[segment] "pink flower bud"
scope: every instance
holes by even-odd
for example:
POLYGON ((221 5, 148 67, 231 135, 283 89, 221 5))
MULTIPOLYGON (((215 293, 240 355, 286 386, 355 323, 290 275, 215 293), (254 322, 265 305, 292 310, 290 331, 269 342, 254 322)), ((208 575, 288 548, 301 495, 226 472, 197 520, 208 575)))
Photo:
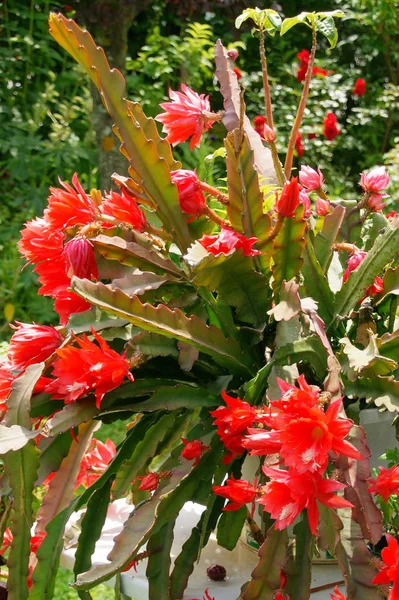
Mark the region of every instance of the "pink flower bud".
POLYGON ((205 204, 205 197, 198 185, 199 179, 194 171, 180 169, 171 172, 171 181, 177 185, 179 197, 180 207, 184 213, 197 216, 202 214, 205 204))
POLYGON ((309 197, 305 191, 301 190, 299 194, 300 203, 304 206, 305 210, 304 214, 305 218, 309 218, 312 214, 311 205, 311 201, 309 197))
POLYGON ((299 174, 299 180, 302 185, 309 191, 314 191, 320 188, 324 182, 324 177, 319 168, 318 168, 317 172, 309 166, 305 165, 301 167, 299 174))
POLYGON ((384 190, 388 186, 390 181, 389 176, 386 172, 385 167, 377 167, 366 173, 361 173, 361 186, 365 192, 378 193, 384 190))
POLYGON ((98 270, 96 264, 94 252, 91 242, 82 236, 77 236, 64 245, 64 254, 67 265, 67 273, 68 277, 76 276, 80 278, 94 279, 98 279, 98 270))
POLYGON ((347 265, 347 269, 345 271, 343 275, 343 282, 345 283, 349 277, 350 273, 357 269, 358 267, 367 255, 367 253, 362 251, 356 251, 349 257, 347 265))
POLYGON ((376 212, 380 211, 386 206, 386 202, 381 201, 389 197, 387 194, 373 194, 369 197, 368 201, 368 205, 370 210, 374 212, 376 212))
POLYGON ((237 49, 231 49, 227 51, 227 55, 232 61, 236 61, 236 60, 238 57, 239 53, 237 49))
POLYGON ((321 198, 317 198, 315 205, 315 210, 317 215, 320 216, 324 217, 325 216, 331 212, 331 207, 329 201, 321 198))
POLYGON ((254 117, 254 127, 255 131, 259 134, 263 141, 269 142, 274 142, 276 138, 275 131, 267 125, 265 117, 261 115, 254 117))

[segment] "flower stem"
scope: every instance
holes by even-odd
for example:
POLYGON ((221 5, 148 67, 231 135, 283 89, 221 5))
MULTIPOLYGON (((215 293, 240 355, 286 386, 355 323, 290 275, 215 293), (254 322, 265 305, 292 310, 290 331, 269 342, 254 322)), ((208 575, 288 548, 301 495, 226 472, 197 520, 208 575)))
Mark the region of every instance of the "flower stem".
POLYGON ((210 219, 216 223, 221 227, 228 227, 228 223, 224 220, 214 211, 206 205, 203 209, 203 214, 204 214, 210 219))
POLYGON ((305 110, 309 93, 310 86, 317 44, 317 32, 314 24, 312 31, 312 45, 310 57, 301 98, 297 113, 291 132, 288 145, 287 153, 284 166, 285 177, 289 180, 291 173, 296 139, 299 132, 300 127, 305 110))
POLYGON ((281 229, 285 217, 281 215, 278 215, 277 218, 276 222, 268 237, 268 240, 273 240, 278 234, 281 229))
POLYGON ((254 539, 259 545, 260 546, 264 543, 265 539, 265 538, 256 522, 255 521, 252 517, 247 507, 247 514, 246 519, 254 539))
POLYGON ((360 252, 359 248, 356 245, 348 243, 343 242, 341 243, 342 242, 333 244, 332 249, 335 251, 342 251, 350 253, 360 252))
POLYGON ((204 182, 200 181, 199 180, 197 184, 200 189, 206 193, 207 193, 214 197, 220 202, 225 205, 229 204, 229 196, 221 192, 217 189, 204 182))

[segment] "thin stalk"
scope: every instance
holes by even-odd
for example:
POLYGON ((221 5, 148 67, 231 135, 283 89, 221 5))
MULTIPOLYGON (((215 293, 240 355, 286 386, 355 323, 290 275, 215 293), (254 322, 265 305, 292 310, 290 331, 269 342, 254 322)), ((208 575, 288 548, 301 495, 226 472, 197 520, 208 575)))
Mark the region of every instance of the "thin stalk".
POLYGON ((332 249, 335 251, 342 251, 350 253, 360 252, 360 250, 356 245, 348 243, 343 242, 341 243, 342 242, 333 244, 332 249))
POLYGON ((229 196, 221 192, 217 189, 210 185, 204 182, 200 181, 199 180, 197 184, 200 189, 206 193, 207 193, 214 197, 220 202, 225 205, 229 204, 229 196))
POLYGON ((255 540, 261 547, 265 540, 265 538, 261 530, 251 515, 251 514, 247 507, 247 514, 246 519, 250 529, 252 535, 255 540))
POLYGON ((283 224, 285 217, 281 215, 278 215, 275 224, 268 237, 268 240, 273 240, 278 234, 283 224))
MULTIPOLYGON (((268 75, 267 64, 264 42, 264 33, 261 29, 260 34, 260 54, 264 95, 265 110, 267 123, 270 128, 274 130, 273 116, 271 98, 271 93, 268 75)), ((274 166, 279 185, 284 186, 285 178, 281 163, 279 159, 277 148, 275 142, 269 142, 271 152, 274 166)))
POLYGON ((288 145, 287 153, 284 166, 285 177, 289 180, 291 173, 296 139, 299 132, 300 127, 305 110, 309 93, 310 85, 312 77, 312 71, 314 63, 317 44, 317 32, 315 26, 312 27, 312 45, 311 52, 303 89, 301 98, 297 113, 291 132, 288 145))
POLYGON ((226 221, 219 216, 219 215, 206 205, 203 209, 203 214, 204 214, 210 219, 216 223, 221 227, 227 227, 228 225, 226 221))

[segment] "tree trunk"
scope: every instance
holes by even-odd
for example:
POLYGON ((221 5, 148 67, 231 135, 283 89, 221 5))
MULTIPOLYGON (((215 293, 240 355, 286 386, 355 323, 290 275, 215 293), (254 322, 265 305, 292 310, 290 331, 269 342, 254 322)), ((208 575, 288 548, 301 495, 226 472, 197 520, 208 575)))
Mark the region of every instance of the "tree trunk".
MULTIPOLYGON (((79 21, 83 22, 95 40, 96 44, 103 47, 108 59, 111 68, 116 68, 125 76, 125 66, 128 44, 128 33, 135 17, 148 6, 150 0, 94 0, 86 3, 83 7, 79 6, 77 17, 79 21)), ((112 120, 105 110, 99 92, 91 82, 91 93, 93 104, 92 119, 96 137, 98 152, 98 178, 100 190, 109 189, 113 186, 111 176, 114 172, 126 175, 128 163, 119 150, 120 143, 112 131, 112 120)))

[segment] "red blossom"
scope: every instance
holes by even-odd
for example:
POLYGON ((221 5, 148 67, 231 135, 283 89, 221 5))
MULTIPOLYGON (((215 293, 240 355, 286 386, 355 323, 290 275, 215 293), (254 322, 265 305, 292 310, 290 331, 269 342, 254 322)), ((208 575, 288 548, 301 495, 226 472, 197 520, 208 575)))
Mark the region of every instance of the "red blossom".
POLYGON ((348 260, 347 267, 343 275, 343 282, 345 283, 349 277, 350 274, 355 270, 356 270, 361 263, 367 255, 367 253, 362 251, 354 251, 350 256, 348 260))
POLYGON ((296 137, 295 146, 295 147, 298 157, 302 157, 304 154, 304 146, 302 142, 302 135, 299 131, 296 137))
POLYGON ((63 242, 66 236, 60 231, 54 230, 44 218, 37 218, 26 223, 25 228, 21 230, 21 238, 18 243, 19 252, 31 263, 36 263, 45 260, 51 260, 57 257, 61 254, 63 247, 63 242))
POLYGON ((146 224, 146 219, 143 212, 140 209, 134 197, 129 194, 124 188, 120 194, 111 190, 100 206, 100 209, 103 214, 114 217, 117 220, 124 223, 129 223, 136 230, 141 232, 144 231, 146 224))
POLYGON ((345 596, 339 591, 338 586, 335 586, 333 593, 330 594, 330 600, 347 600, 345 596))
POLYGON ((388 596, 388 600, 399 600, 399 543, 394 537, 388 534, 385 534, 388 546, 383 549, 381 553, 381 557, 384 564, 380 571, 373 580, 372 583, 379 585, 387 585, 391 583, 393 584, 388 596))
POLYGON ((230 462, 234 457, 243 453, 244 449, 242 445, 243 435, 246 431, 253 423, 256 417, 256 409, 252 407, 246 402, 230 396, 223 390, 222 397, 227 406, 221 406, 209 413, 216 419, 214 423, 217 428, 217 432, 224 445, 229 452, 228 456, 225 458, 225 462, 230 462))
POLYGON ((60 332, 52 326, 46 326, 16 322, 15 333, 12 335, 7 353, 8 357, 13 368, 17 370, 25 369, 29 365, 45 361, 60 345, 64 339, 60 332))
POLYGON ((261 115, 259 115, 254 118, 254 127, 255 131, 259 134, 263 141, 270 142, 274 142, 276 138, 274 130, 267 125, 267 121, 265 117, 261 115))
POLYGON ((380 193, 377 194, 371 194, 371 195, 368 199, 368 207, 371 211, 375 212, 379 212, 383 210, 387 203, 382 201, 386 199, 390 196, 388 194, 380 193))
POLYGON ((88 487, 94 483, 99 478, 116 454, 116 448, 114 442, 108 438, 105 443, 92 438, 89 449, 85 454, 81 462, 80 469, 75 484, 75 488, 77 488, 81 485, 88 487))
POLYGON ((53 394, 53 398, 62 399, 67 404, 75 401, 91 392, 95 392, 97 409, 99 408, 103 397, 105 393, 118 387, 126 377, 134 382, 133 375, 129 372, 130 366, 125 357, 112 350, 107 343, 92 328, 92 334, 98 345, 88 339, 86 335, 81 338, 74 337, 79 347, 70 345, 56 351, 58 358, 54 361, 52 374, 56 379, 47 387, 47 392, 53 394))
POLYGON ((98 209, 92 198, 85 193, 79 181, 76 172, 72 179, 73 187, 66 183, 59 180, 64 189, 58 188, 50 188, 50 195, 48 199, 48 206, 44 212, 44 217, 51 228, 60 230, 77 225, 83 225, 92 222, 98 214, 98 209))
POLYGON ((15 378, 11 371, 12 365, 5 361, 0 362, 0 412, 6 410, 7 410, 7 405, 1 402, 7 400, 8 397, 11 391, 11 385, 15 378))
POLYGON ((169 90, 169 96, 172 102, 164 103, 160 105, 166 112, 154 118, 163 124, 163 132, 167 134, 168 141, 173 145, 184 142, 191 137, 190 146, 191 151, 196 146, 200 146, 203 131, 207 131, 213 124, 218 119, 218 115, 210 112, 209 96, 203 94, 199 95, 187 86, 181 83, 181 92, 169 90))
POLYGON ((299 82, 303 82, 305 80, 309 62, 310 58, 310 53, 308 50, 304 49, 303 50, 297 53, 297 57, 300 61, 300 62, 297 73, 297 79, 299 82))
POLYGON ((30 551, 35 554, 36 554, 40 546, 44 540, 46 536, 46 532, 42 531, 38 531, 40 532, 35 533, 35 535, 31 537, 30 542, 30 551))
POLYGON ((298 182, 298 178, 292 177, 290 181, 285 183, 279 198, 276 192, 276 200, 275 209, 278 215, 288 218, 292 218, 300 202, 299 194, 300 190, 298 182))
POLYGON ((0 555, 3 555, 7 550, 10 546, 13 540, 13 536, 11 532, 10 528, 6 528, 4 531, 3 537, 2 544, 0 548, 0 555))
POLYGON ((308 195, 305 191, 301 190, 300 189, 299 195, 300 203, 304 206, 305 210, 304 215, 305 218, 309 218, 312 214, 311 205, 311 201, 308 195))
POLYGON ((395 465, 389 468, 379 467, 380 472, 376 478, 369 478, 368 483, 370 484, 368 490, 371 493, 380 495, 386 503, 391 495, 399 495, 399 466, 395 465))
POLYGON ((328 71, 325 69, 317 66, 313 66, 312 70, 312 74, 317 76, 324 77, 328 75, 328 71))
POLYGON ((366 173, 361 173, 361 180, 360 184, 365 192, 369 192, 373 194, 378 194, 384 191, 388 186, 390 182, 389 176, 384 166, 380 167, 375 167, 370 171, 366 173))
POLYGON ((177 186, 181 210, 186 214, 198 216, 202 214, 205 206, 205 197, 199 186, 199 180, 195 171, 179 169, 171 172, 171 180, 177 186))
POLYGON ((334 140, 338 136, 340 132, 339 127, 338 129, 337 122, 338 124, 337 118, 334 113, 328 112, 323 122, 324 127, 323 134, 326 139, 330 141, 334 140))
POLYGON ((385 216, 390 221, 394 220, 397 216, 398 213, 394 210, 393 210, 385 216))
POLYGON ((205 445, 201 440, 195 440, 189 441, 184 438, 180 438, 185 446, 180 455, 187 460, 190 461, 195 459, 194 465, 198 464, 199 460, 203 453, 209 449, 209 446, 205 445))
POLYGON ((242 74, 239 68, 235 67, 234 66, 233 70, 236 75, 238 81, 242 78, 242 74))
POLYGON ((378 276, 377 276, 374 281, 372 285, 366 290, 365 297, 370 296, 375 296, 383 292, 384 290, 384 284, 382 279, 378 276))
POLYGON ((241 250, 245 256, 255 256, 262 253, 252 247, 259 240, 255 237, 248 238, 243 235, 232 230, 223 227, 219 234, 210 236, 208 235, 204 235, 198 241, 208 252, 216 256, 220 254, 228 255, 235 250, 241 250))
POLYGON ((71 278, 74 276, 81 278, 94 279, 98 279, 98 272, 92 243, 83 236, 78 235, 69 241, 64 248, 64 255, 66 262, 67 276, 71 278))
POLYGON ((231 479, 227 479, 225 486, 213 486, 214 493, 223 497, 232 502, 223 508, 224 511, 233 511, 238 509, 245 505, 253 502, 257 495, 257 488, 249 482, 244 480, 237 480, 232 477, 231 479))
MULTIPOLYGON (((202 600, 215 600, 215 598, 210 596, 209 592, 209 588, 207 588, 204 593, 202 600)), ((188 600, 200 600, 198 599, 192 598, 188 600)))
POLYGON ((138 480, 141 480, 142 483, 140 485, 138 489, 140 490, 147 491, 153 491, 157 488, 159 483, 160 475, 156 473, 149 473, 146 475, 137 477, 138 480))
POLYGON ((263 494, 257 501, 264 506, 264 510, 270 513, 271 517, 276 520, 275 528, 281 530, 292 524, 300 513, 306 508, 308 512, 309 525, 312 534, 318 535, 317 530, 319 515, 318 503, 331 508, 339 508, 352 507, 353 505, 342 497, 336 496, 333 492, 346 488, 344 484, 332 480, 324 479, 320 473, 299 473, 292 468, 288 471, 263 467, 263 471, 270 480, 266 485, 261 488, 263 494))
POLYGON ((363 78, 358 78, 355 83, 352 92, 352 94, 357 96, 359 97, 363 96, 366 92, 366 82, 363 78))
POLYGON ((228 50, 227 53, 228 57, 234 62, 238 58, 239 54, 238 50, 233 48, 233 49, 228 50))

